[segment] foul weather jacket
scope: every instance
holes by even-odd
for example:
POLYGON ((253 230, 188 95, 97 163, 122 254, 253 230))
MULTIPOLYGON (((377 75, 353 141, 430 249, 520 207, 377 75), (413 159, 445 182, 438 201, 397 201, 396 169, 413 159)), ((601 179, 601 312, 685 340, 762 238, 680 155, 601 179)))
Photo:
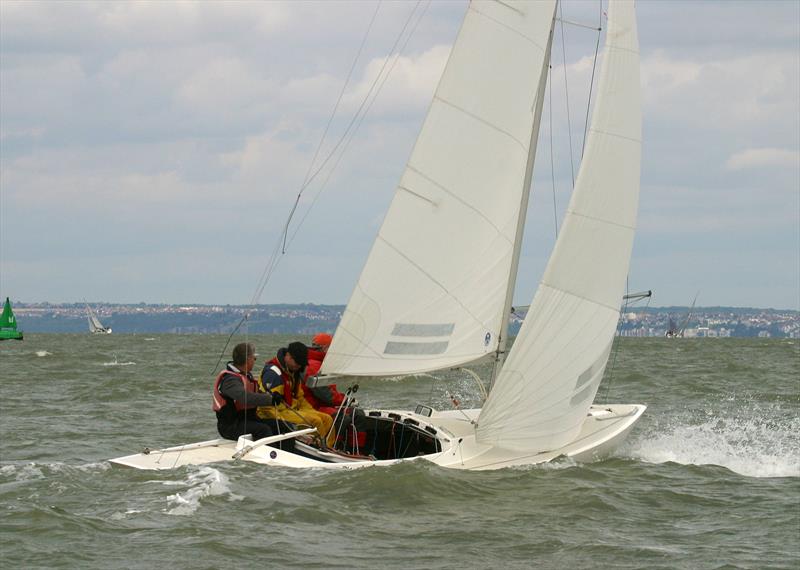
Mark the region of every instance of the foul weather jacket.
POLYGON ((302 387, 304 375, 303 369, 292 375, 286 368, 284 358, 287 349, 280 349, 276 357, 266 363, 260 378, 264 391, 280 393, 283 397, 283 401, 280 405, 259 407, 257 411, 258 417, 264 419, 276 419, 286 422, 299 425, 310 425, 317 428, 318 433, 327 439, 327 444, 332 447, 336 435, 332 429, 333 419, 329 414, 315 410, 309 402, 305 399, 302 387))

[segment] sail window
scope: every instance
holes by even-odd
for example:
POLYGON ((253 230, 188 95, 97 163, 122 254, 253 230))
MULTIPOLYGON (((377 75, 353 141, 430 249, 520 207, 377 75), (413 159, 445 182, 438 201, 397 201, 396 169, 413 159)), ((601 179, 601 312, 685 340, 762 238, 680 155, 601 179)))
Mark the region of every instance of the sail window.
POLYGON ((446 351, 449 344, 449 341, 435 342, 404 342, 390 341, 386 343, 384 354, 419 355, 425 355, 442 354, 446 351))
POLYGON ((421 337, 448 336, 452 335, 455 325, 454 323, 432 324, 424 324, 396 323, 391 333, 393 336, 416 337, 421 337))

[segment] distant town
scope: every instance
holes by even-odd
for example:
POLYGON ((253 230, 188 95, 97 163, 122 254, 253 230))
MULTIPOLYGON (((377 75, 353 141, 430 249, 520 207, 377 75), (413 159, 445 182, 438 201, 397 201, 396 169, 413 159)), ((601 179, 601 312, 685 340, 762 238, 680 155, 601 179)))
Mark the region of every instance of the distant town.
MULTIPOLYGON (((240 325, 253 334, 311 334, 334 331, 344 310, 343 305, 283 304, 248 306, 226 305, 107 304, 97 303, 90 306, 104 326, 116 333, 228 334, 240 325)), ((619 331, 621 336, 662 337, 670 330, 685 337, 733 337, 800 338, 800 311, 790 310, 720 307, 695 308, 690 313, 688 307, 629 308, 622 316, 619 331)), ((14 303, 14 311, 21 330, 30 333, 75 333, 88 332, 88 310, 86 304, 14 303)), ((519 330, 524 314, 514 312, 511 321, 512 335, 519 330)))

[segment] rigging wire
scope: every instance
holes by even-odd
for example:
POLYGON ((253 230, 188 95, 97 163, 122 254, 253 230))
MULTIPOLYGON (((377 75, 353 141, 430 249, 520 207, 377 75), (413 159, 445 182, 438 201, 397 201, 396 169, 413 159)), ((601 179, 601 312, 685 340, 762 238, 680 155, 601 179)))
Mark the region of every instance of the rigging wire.
MULTIPOLYGON (((367 39, 373 26, 382 3, 380 0, 377 4, 366 32, 363 37, 357 53, 352 63, 347 76, 316 149, 315 153, 310 163, 294 205, 289 216, 290 221, 298 205, 302 191, 309 181, 313 167, 316 162, 331 125, 336 114, 347 87, 349 84, 357 63, 360 58, 367 39)), ((287 246, 286 241, 287 234, 285 232, 282 251, 285 252, 287 246)))
MULTIPOLYGON (((551 176, 553 205, 553 213, 555 238, 557 239, 559 230, 558 225, 556 194, 554 156, 553 133, 553 120, 552 97, 552 75, 551 73, 549 84, 549 102, 548 106, 549 110, 550 134, 549 132, 550 148, 550 156, 551 176)), ((552 70, 552 64, 549 65, 550 69, 552 70)))
POLYGON ((575 185, 575 172, 573 154, 573 148, 569 107, 569 98, 567 74, 566 52, 565 43, 565 36, 563 14, 562 3, 558 3, 561 32, 562 56, 564 73, 566 108, 569 145, 570 153, 569 151, 571 169, 572 183, 572 189, 575 185))
MULTIPOLYGON (((614 370, 618 354, 621 346, 622 338, 623 338, 621 333, 623 316, 627 311, 629 304, 628 295, 629 297, 629 277, 626 277, 626 294, 624 298, 624 302, 621 310, 617 328, 616 339, 613 346, 613 354, 610 360, 610 365, 607 370, 608 376, 605 393, 603 400, 608 405, 609 394, 614 375, 614 370)), ((652 294, 647 296, 648 301, 643 310, 648 309, 652 298, 652 294)), ((634 303, 642 299, 635 299, 634 303)))
POLYGON ((357 110, 343 134, 320 165, 302 186, 299 191, 294 204, 285 223, 279 239, 269 261, 266 266, 255 292, 251 304, 257 304, 273 273, 278 264, 281 256, 287 252, 283 247, 292 219, 297 208, 302 194, 305 190, 321 172, 345 141, 356 123, 361 118, 368 100, 375 90, 377 84, 390 60, 422 0, 418 0, 397 37, 387 58, 357 110))
POLYGON ((393 61, 386 74, 384 74, 380 84, 373 95, 372 98, 361 115, 354 129, 350 132, 349 136, 337 158, 321 185, 320 189, 315 195, 311 203, 298 223, 287 245, 291 245, 320 196, 345 154, 355 137, 355 133, 360 129, 362 123, 387 81, 408 44, 409 40, 413 37, 419 24, 429 8, 431 1, 428 0, 419 15, 410 32, 407 36, 402 46, 396 53, 393 61))
POLYGON ((583 157, 587 136, 591 102, 592 96, 595 73, 599 50, 599 46, 602 28, 602 17, 603 13, 602 6, 602 0, 599 1, 600 8, 600 23, 596 29, 597 33, 596 45, 589 88, 589 94, 587 102, 587 108, 586 113, 582 147, 581 150, 581 160, 583 157))
MULTIPOLYGON (((286 222, 283 234, 273 250, 270 260, 266 266, 259 280, 256 292, 251 300, 250 306, 256 306, 276 264, 277 254, 282 241, 284 253, 286 231, 297 207, 303 191, 318 174, 319 170, 311 175, 312 170, 337 112, 346 89, 350 82, 357 63, 360 58, 374 24, 382 2, 379 1, 360 44, 357 53, 352 62, 346 78, 319 142, 300 189, 286 222)), ((233 330, 227 339, 212 373, 217 369, 225 355, 232 338, 241 327, 249 319, 250 313, 246 313, 233 330)), ((329 158, 329 156, 320 167, 321 170, 329 158)))

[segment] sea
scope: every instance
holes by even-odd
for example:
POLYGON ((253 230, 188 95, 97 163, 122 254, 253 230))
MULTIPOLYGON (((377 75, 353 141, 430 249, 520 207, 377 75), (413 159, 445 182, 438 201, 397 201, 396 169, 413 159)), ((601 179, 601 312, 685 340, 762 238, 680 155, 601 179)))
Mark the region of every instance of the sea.
MULTIPOLYGON (((619 339, 597 401, 647 404, 648 409, 621 449, 610 459, 583 465, 566 460, 544 465, 479 472, 452 471, 420 460, 390 467, 348 471, 271 468, 245 462, 183 467, 169 471, 147 472, 112 465, 108 459, 143 450, 217 438, 210 394, 215 372, 224 364, 234 342, 253 341, 263 361, 295 337, 247 334, 235 339, 214 335, 146 335, 30 334, 21 342, 0 343, 0 568, 128 568, 214 569, 232 567, 461 569, 479 568, 800 569, 800 339, 619 339)), ((357 395, 361 407, 413 408, 418 402, 449 410, 456 398, 464 408, 479 403, 479 388, 467 374, 360 380, 357 395)))

